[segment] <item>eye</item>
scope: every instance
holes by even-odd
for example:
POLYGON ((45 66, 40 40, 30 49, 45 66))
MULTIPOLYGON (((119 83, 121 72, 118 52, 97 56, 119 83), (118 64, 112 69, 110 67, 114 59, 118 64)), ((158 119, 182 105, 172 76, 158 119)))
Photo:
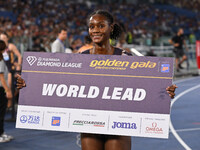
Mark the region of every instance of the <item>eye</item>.
POLYGON ((92 29, 94 28, 94 25, 89 25, 89 28, 92 29))
POLYGON ((100 23, 99 28, 104 28, 104 26, 105 25, 101 24, 100 23))

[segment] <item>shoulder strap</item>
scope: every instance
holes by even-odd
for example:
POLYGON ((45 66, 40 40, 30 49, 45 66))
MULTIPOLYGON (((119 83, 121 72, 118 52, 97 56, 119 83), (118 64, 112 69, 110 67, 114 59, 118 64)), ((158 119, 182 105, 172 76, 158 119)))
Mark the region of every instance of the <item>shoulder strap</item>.
POLYGON ((115 47, 113 56, 114 55, 128 55, 130 56, 133 55, 124 50, 116 47, 115 47))
POLYGON ((90 54, 90 49, 84 51, 80 54, 90 54))

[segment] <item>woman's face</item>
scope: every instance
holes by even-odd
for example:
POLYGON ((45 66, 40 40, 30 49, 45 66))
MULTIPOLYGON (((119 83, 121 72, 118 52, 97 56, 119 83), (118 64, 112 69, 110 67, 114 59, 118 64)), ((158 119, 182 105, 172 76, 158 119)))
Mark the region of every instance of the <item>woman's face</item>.
POLYGON ((8 37, 4 34, 0 34, 0 39, 7 43, 8 41, 8 37))
POLYGON ((109 25, 109 23, 106 18, 102 15, 96 14, 92 16, 89 20, 89 34, 93 42, 99 44, 101 43, 102 44, 108 40, 109 40, 111 31, 112 31, 113 26, 111 25, 109 25))

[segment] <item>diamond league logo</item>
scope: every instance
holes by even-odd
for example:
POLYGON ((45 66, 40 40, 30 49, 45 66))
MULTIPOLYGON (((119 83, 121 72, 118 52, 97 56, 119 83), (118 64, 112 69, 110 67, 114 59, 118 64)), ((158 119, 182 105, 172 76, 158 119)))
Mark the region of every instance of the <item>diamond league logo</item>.
POLYGON ((36 62, 37 58, 34 56, 28 56, 26 59, 30 66, 31 66, 36 62))

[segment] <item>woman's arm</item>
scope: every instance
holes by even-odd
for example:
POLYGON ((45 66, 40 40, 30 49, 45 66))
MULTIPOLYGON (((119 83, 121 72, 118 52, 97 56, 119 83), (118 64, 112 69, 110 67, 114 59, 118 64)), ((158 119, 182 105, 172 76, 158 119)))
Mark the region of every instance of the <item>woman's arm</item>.
POLYGON ((6 93, 6 96, 8 100, 7 108, 8 106, 8 108, 12 106, 12 96, 13 98, 11 90, 7 84, 5 78, 4 77, 4 73, 0 73, 0 81, 6 93))
POLYGON ((0 73, 0 81, 6 93, 6 96, 8 99, 12 99, 12 94, 11 90, 7 84, 4 77, 4 73, 0 73))
POLYGON ((9 49, 17 56, 18 60, 16 68, 16 70, 20 70, 21 69, 22 59, 21 55, 19 51, 15 45, 10 43, 9 45, 9 49))

